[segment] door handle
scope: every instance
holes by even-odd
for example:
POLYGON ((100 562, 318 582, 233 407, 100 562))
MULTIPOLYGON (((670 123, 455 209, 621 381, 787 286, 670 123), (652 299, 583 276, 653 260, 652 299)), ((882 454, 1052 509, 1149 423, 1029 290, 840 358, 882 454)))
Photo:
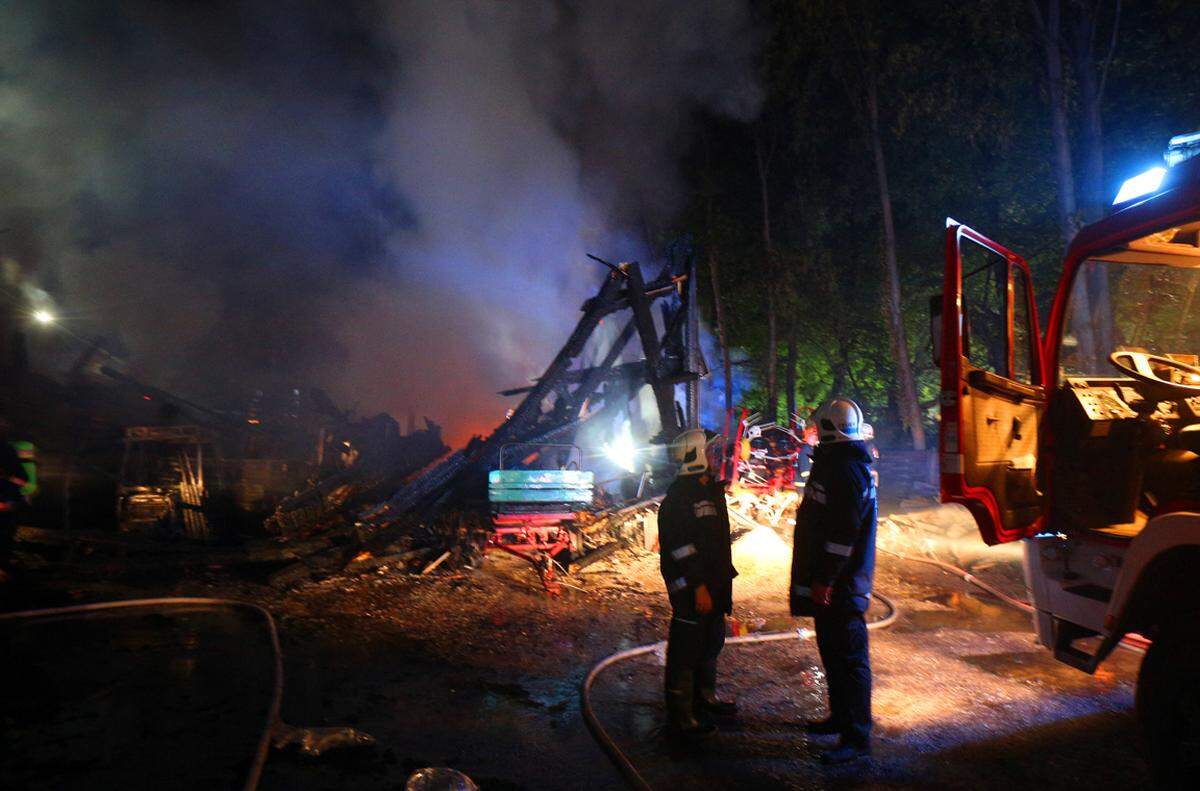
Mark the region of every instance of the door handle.
POLYGON ((1021 422, 1018 418, 1014 417, 1012 419, 1012 433, 1015 440, 1022 440, 1021 429, 1021 422))

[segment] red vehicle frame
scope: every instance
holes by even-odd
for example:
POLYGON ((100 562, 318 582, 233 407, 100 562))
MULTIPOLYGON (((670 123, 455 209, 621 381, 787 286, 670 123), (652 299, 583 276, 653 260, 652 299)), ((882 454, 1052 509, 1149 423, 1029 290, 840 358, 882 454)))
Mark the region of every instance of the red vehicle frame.
MULTIPOLYGON (((1023 269, 1034 340, 1031 345, 1033 384, 1027 387, 1029 398, 1039 400, 1044 410, 1057 395, 1058 375, 1067 304, 1076 278, 1084 262, 1095 255, 1120 244, 1194 220, 1200 208, 1200 157, 1172 167, 1172 183, 1164 190, 1120 208, 1111 215, 1081 230, 1069 247, 1044 334, 1040 330, 1028 267, 1020 256, 975 231, 950 219, 946 235, 946 269, 941 307, 941 355, 949 355, 948 365, 942 366, 941 416, 944 425, 962 426, 962 403, 957 393, 962 381, 962 333, 957 321, 961 308, 962 266, 958 251, 959 240, 964 237, 1008 259, 1009 266, 1023 269)), ((1042 490, 1049 493, 1042 501, 1040 517, 1011 529, 1004 529, 996 496, 990 488, 968 485, 955 459, 962 448, 947 446, 947 432, 943 431, 940 441, 943 500, 964 504, 975 518, 987 544, 1012 542, 1056 527, 1048 522, 1054 487, 1047 485, 1055 451, 1054 437, 1049 426, 1043 426, 1038 451, 1038 464, 1042 472, 1042 490)), ((1123 544, 1125 540, 1088 532, 1079 538, 1094 542, 1123 544)), ((1012 287, 1010 278, 1008 299, 1010 366, 1012 343, 1012 287)))
POLYGON ((537 570, 541 583, 549 593, 556 595, 560 590, 555 571, 556 556, 571 547, 570 534, 564 523, 577 517, 575 513, 532 513, 528 514, 497 514, 493 516, 493 528, 484 547, 484 551, 498 549, 529 562, 537 570))

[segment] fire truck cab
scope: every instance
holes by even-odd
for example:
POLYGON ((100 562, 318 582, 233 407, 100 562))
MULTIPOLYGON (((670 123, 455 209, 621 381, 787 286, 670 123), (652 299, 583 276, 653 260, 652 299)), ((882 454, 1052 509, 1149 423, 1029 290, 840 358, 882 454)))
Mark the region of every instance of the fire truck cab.
POLYGON ((952 219, 946 223, 944 293, 932 302, 934 349, 941 367, 940 483, 942 500, 968 507, 988 545, 1023 540, 1025 574, 1039 638, 1060 660, 1091 673, 1127 635, 1138 634, 1152 641, 1138 676, 1137 707, 1152 765, 1163 780, 1200 765, 1200 371, 1200 160, 1193 157, 1200 134, 1173 139, 1167 157, 1170 168, 1158 168, 1125 184, 1108 217, 1081 230, 1069 247, 1045 330, 1039 322, 1029 267, 1018 254, 952 219))

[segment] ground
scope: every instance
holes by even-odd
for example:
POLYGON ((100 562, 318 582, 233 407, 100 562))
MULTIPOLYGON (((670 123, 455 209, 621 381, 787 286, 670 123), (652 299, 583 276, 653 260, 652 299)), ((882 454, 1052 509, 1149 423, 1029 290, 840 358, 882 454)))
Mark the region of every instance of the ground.
MULTIPOLYGON (((623 780, 592 740, 579 715, 578 688, 589 666, 614 651, 662 639, 668 614, 655 554, 625 551, 570 578, 560 598, 546 597, 527 567, 509 557, 489 558, 480 571, 423 577, 383 571, 307 584, 283 594, 218 568, 172 581, 37 580, 22 602, 52 603, 140 595, 220 595, 262 602, 275 616, 281 633, 286 678, 282 718, 297 726, 349 725, 374 736, 376 743, 308 757, 289 749, 271 754, 261 789, 399 789, 414 768, 445 764, 470 774, 483 789, 620 788, 623 780)), ((661 653, 635 659, 606 670, 591 692, 603 724, 655 788, 1007 788, 1144 787, 1147 782, 1131 711, 1139 655, 1120 651, 1093 677, 1056 662, 1034 639, 1029 619, 937 569, 881 553, 876 588, 901 610, 894 627, 872 633, 877 738, 873 758, 857 765, 826 770, 815 759, 822 744, 802 734, 800 720, 823 715, 823 676, 811 641, 730 646, 721 659, 722 691, 739 699, 740 717, 700 750, 673 748, 661 736, 661 653)), ((259 730, 270 678, 269 649, 258 625, 242 614, 193 613, 186 615, 128 617, 95 623, 5 630, 11 654, 41 665, 8 696, 7 739, 26 748, 6 769, 29 788, 97 787, 96 780, 136 764, 146 786, 168 775, 185 788, 236 785, 259 730), (162 684, 159 715, 113 701, 124 692, 146 693, 162 684), (66 719, 73 738, 47 743, 40 725, 20 722, 21 712, 35 711, 59 728, 66 719), (124 732, 139 734, 137 750, 121 745, 124 732), (86 733, 105 726, 102 749, 86 733), (50 688, 55 706, 40 704, 50 688)), ((1014 595, 1024 596, 1017 551, 982 546, 963 512, 921 499, 885 503, 880 548, 928 553, 963 565, 1014 595)), ((737 628, 770 631, 809 625, 785 612, 789 546, 765 526, 735 542, 737 628)))

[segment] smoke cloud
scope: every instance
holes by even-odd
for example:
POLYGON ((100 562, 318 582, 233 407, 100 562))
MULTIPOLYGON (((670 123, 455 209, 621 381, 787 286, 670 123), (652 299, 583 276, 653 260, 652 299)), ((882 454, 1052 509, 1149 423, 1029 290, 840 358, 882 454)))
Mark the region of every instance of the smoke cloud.
POLYGON ((647 234, 669 222, 680 203, 676 158, 698 109, 750 119, 761 99, 752 75, 757 39, 743 2, 415 2, 306 3, 15 2, 0 5, 0 230, 0 255, 55 299, 69 335, 116 335, 127 349, 132 374, 222 406, 240 404, 252 390, 317 385, 361 411, 419 412, 445 424, 452 441, 493 428, 511 404, 494 393, 541 373, 601 274, 582 253, 648 261, 647 234))

